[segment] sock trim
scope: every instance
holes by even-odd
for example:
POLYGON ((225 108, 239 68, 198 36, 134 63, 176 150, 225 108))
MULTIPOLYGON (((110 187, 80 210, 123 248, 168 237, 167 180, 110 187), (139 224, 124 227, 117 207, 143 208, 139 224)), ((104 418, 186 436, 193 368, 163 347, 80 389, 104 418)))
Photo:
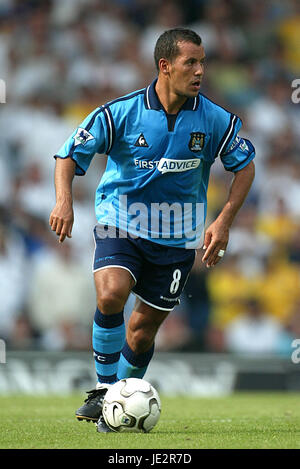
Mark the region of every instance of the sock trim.
POLYGON ((121 312, 114 314, 109 315, 105 315, 97 308, 95 313, 94 320, 96 324, 100 327, 107 329, 118 327, 124 323, 124 318, 123 309, 121 312))
POLYGON ((115 363, 119 361, 120 355, 121 352, 109 353, 98 352, 97 350, 93 349, 94 355, 94 359, 99 363, 104 365, 107 364, 111 364, 115 363))
POLYGON ((98 382, 101 383, 113 384, 114 383, 118 380, 117 375, 116 373, 112 375, 100 375, 98 372, 97 374, 98 382))
POLYGON ((129 346, 126 339, 126 341, 122 350, 122 354, 127 361, 132 365, 139 368, 142 368, 148 365, 153 355, 154 351, 154 343, 152 346, 149 350, 145 352, 140 354, 136 354, 129 346))

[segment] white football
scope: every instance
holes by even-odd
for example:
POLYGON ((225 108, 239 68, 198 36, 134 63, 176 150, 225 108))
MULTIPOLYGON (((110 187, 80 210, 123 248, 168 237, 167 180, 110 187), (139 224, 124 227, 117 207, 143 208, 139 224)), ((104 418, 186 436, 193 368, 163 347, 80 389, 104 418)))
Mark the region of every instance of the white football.
POLYGON ((158 421, 161 413, 161 403, 159 395, 155 388, 148 382, 144 379, 132 378, 124 378, 114 384, 110 387, 105 395, 103 403, 103 416, 108 426, 115 432, 147 432, 151 431, 158 421))

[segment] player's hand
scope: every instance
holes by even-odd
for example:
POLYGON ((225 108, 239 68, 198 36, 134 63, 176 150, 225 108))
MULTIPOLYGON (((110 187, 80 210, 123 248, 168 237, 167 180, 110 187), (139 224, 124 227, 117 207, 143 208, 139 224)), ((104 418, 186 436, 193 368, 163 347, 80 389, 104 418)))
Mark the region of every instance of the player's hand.
POLYGON ((70 238, 73 236, 71 235, 74 219, 74 214, 72 204, 66 203, 62 204, 56 204, 56 205, 50 215, 49 224, 52 230, 56 232, 57 236, 59 236, 59 242, 62 243, 66 237, 70 238))
POLYGON ((224 224, 218 221, 215 221, 208 227, 205 233, 204 243, 203 248, 205 252, 202 258, 202 262, 206 264, 206 267, 211 267, 217 264, 222 258, 218 254, 220 250, 226 250, 229 238, 229 228, 224 224))

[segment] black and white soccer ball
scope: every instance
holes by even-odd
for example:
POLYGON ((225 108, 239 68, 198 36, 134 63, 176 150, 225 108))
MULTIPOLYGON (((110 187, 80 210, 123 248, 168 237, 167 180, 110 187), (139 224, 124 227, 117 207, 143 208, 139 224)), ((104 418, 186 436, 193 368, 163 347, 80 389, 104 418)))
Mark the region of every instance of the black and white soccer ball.
POLYGON ((103 403, 103 416, 108 426, 115 432, 148 432, 152 430, 157 423, 159 419, 161 411, 161 403, 159 395, 155 388, 148 382, 144 379, 132 378, 124 378, 114 384, 110 387, 105 395, 103 403))

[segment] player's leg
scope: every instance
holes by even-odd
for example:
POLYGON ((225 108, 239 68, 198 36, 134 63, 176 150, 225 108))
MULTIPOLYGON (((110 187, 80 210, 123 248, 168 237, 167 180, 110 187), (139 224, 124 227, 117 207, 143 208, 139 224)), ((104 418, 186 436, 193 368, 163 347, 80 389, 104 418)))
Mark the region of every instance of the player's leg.
POLYGON ((103 236, 105 230, 98 224, 94 230, 95 245, 94 262, 93 272, 97 297, 97 306, 94 318, 92 336, 97 382, 96 388, 89 392, 84 404, 76 412, 76 418, 97 421, 102 412, 102 404, 103 398, 109 386, 118 379, 116 374, 120 353, 125 341, 125 327, 123 315, 123 310, 131 289, 139 275, 140 261, 139 256, 134 246, 127 238, 111 238, 103 236))
POLYGON ((95 272, 94 276, 97 299, 97 307, 93 324, 93 349, 98 382, 111 384, 117 381, 117 368, 121 350, 122 350, 125 340, 124 307, 134 283, 133 277, 128 270, 116 267, 108 267, 95 272))
POLYGON ((127 328, 126 340, 120 357, 117 375, 118 379, 129 377, 143 378, 154 353, 154 345, 155 337, 161 325, 166 318, 169 312, 158 309, 146 304, 142 300, 137 299, 134 309, 130 317, 127 328))
POLYGON ((97 421, 101 415, 103 398, 110 384, 117 382, 117 370, 120 353, 124 345, 125 339, 125 327, 123 313, 124 306, 126 302, 134 282, 132 277, 128 270, 116 267, 105 267, 95 272, 94 277, 97 299, 97 308, 94 316, 92 338, 96 372, 98 381, 95 389, 88 392, 88 397, 83 405, 76 411, 76 415, 79 420, 97 421))
MULTIPOLYGON (((129 320, 127 331, 127 338, 121 353, 117 375, 118 379, 129 377, 135 377, 142 378, 145 374, 154 352, 154 340, 161 324, 172 310, 179 302, 179 298, 183 289, 194 261, 195 255, 195 251, 177 252, 173 254, 179 257, 178 261, 170 264, 163 265, 164 258, 170 257, 170 250, 164 247, 160 248, 155 247, 153 250, 155 257, 158 251, 158 260, 162 263, 145 262, 140 277, 133 290, 137 297, 137 302, 129 320)), ((147 248, 149 254, 149 245, 147 248)))
POLYGON ((98 224, 94 230, 95 247, 93 271, 97 298, 97 308, 95 314, 93 325, 93 345, 97 378, 98 383, 111 384, 117 380, 116 373, 119 355, 125 340, 125 327, 123 313, 124 307, 132 288, 136 282, 140 272, 141 264, 140 254, 132 241, 126 237, 119 237, 119 232, 112 237, 108 237, 106 227, 98 224))

